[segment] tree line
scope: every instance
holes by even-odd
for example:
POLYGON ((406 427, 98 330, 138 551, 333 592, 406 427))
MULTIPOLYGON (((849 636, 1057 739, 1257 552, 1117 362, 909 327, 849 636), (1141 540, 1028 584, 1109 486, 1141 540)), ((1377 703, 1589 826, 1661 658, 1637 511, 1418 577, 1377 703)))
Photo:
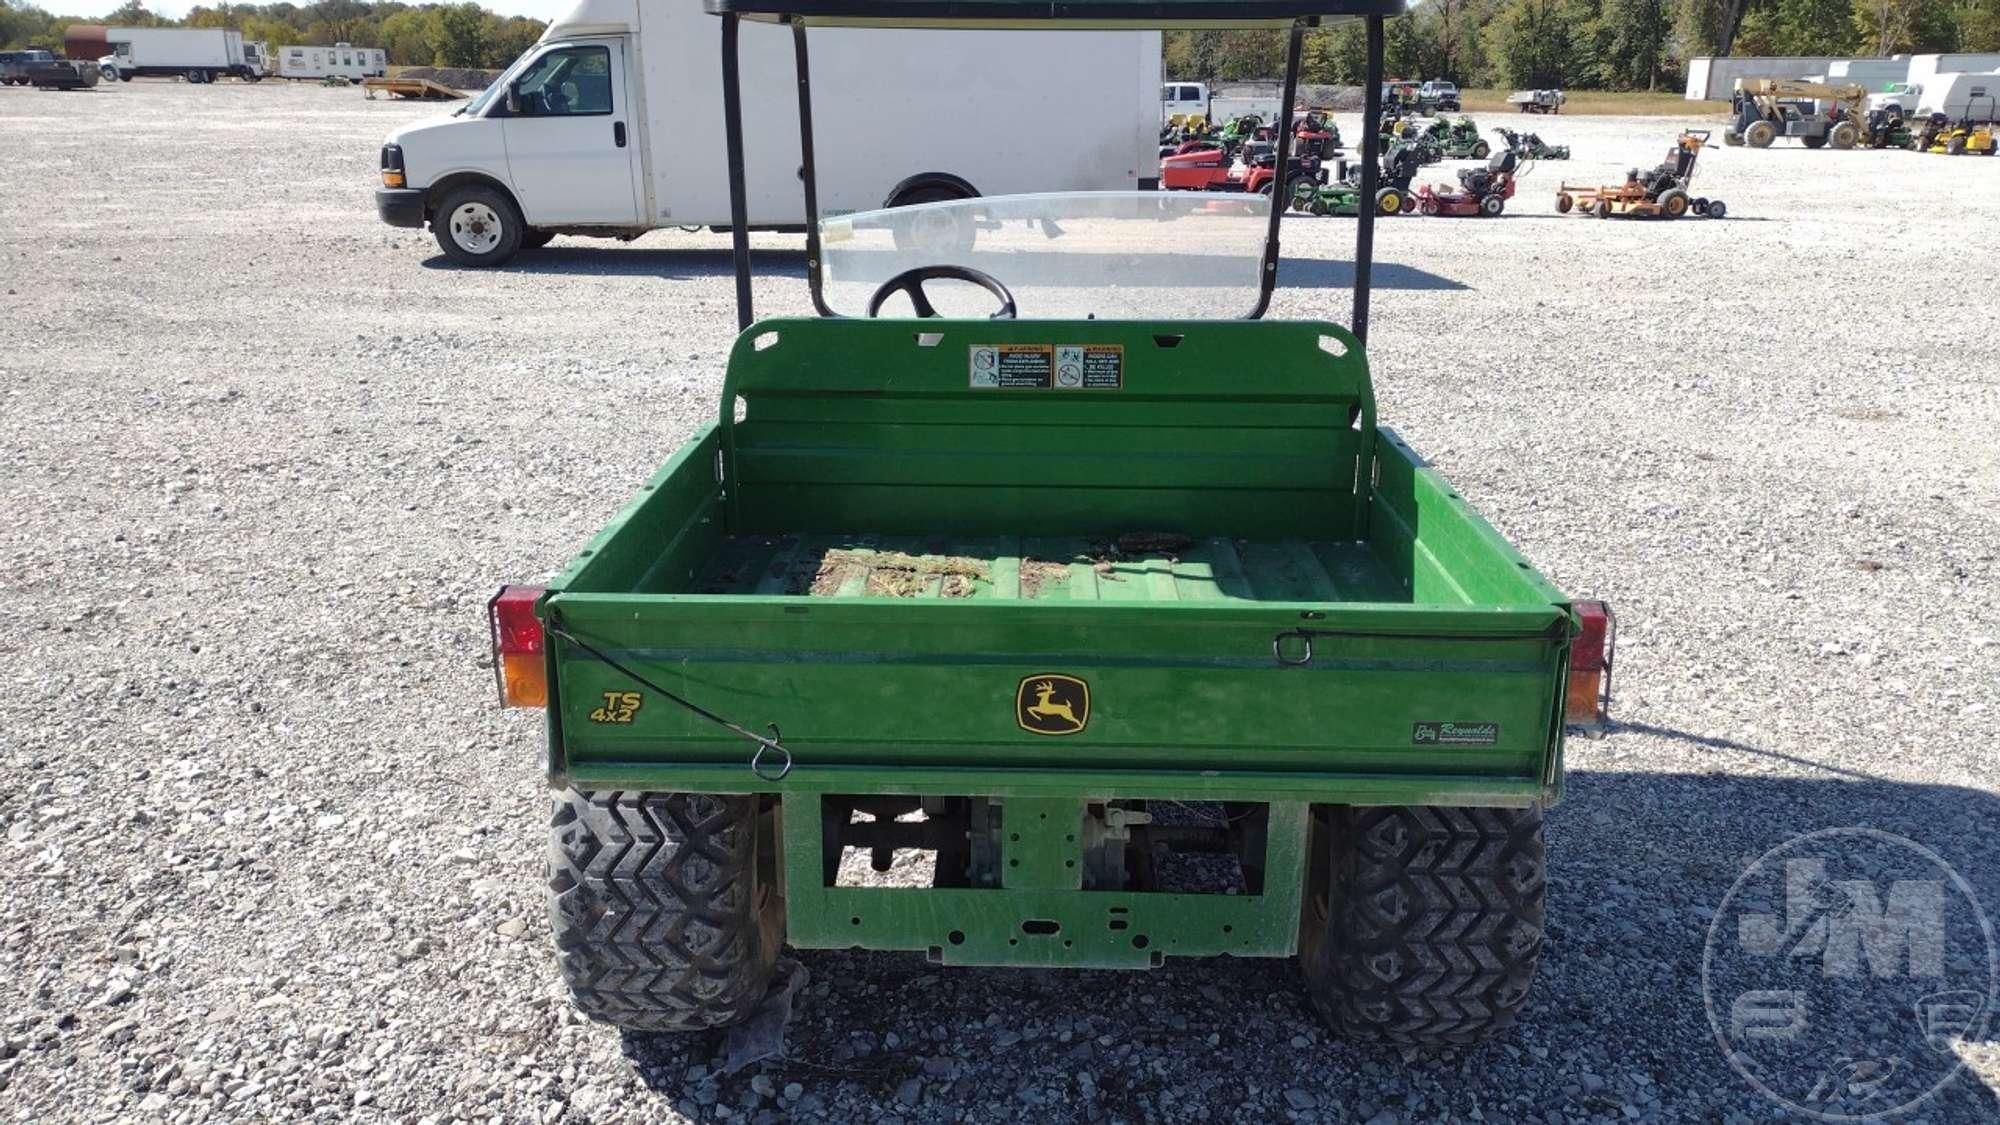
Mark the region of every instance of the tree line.
MULTIPOLYGON (((1687 59, 1709 55, 1793 55, 1882 56, 1900 53, 2000 51, 2000 0, 1422 0, 1385 27, 1385 68, 1389 78, 1449 78, 1462 86, 1631 90, 1675 89, 1683 85, 1687 59)), ((1168 31, 1164 46, 1167 76, 1194 80, 1270 78, 1283 73, 1286 33, 1277 30, 1228 32, 1168 31)), ((1365 80, 1365 32, 1358 20, 1308 33, 1302 55, 1303 82, 1356 86, 1365 80)))
POLYGON ((180 20, 163 18, 148 10, 141 0, 131 0, 102 19, 57 15, 19 0, 0 0, 0 48, 44 47, 61 55, 65 28, 80 23, 127 27, 231 28, 242 32, 246 40, 264 42, 274 50, 282 45, 329 45, 339 42, 385 49, 389 64, 501 69, 540 38, 546 24, 534 19, 500 16, 474 3, 412 5, 398 2, 367 3, 360 0, 320 0, 314 3, 219 4, 195 6, 180 20))

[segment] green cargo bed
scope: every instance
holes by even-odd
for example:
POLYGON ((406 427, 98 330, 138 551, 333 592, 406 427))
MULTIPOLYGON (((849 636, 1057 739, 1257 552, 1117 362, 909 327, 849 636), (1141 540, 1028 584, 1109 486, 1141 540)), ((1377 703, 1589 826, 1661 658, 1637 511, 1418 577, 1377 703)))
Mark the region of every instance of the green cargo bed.
POLYGON ((1409 590, 1364 543, 1351 541, 1247 540, 1154 533, 1058 538, 1004 536, 977 538, 804 533, 726 536, 689 592, 826 597, 1065 601, 1168 602, 1261 601, 1408 602, 1409 590))
POLYGON ((1169 782, 1240 799, 1522 804, 1554 793, 1571 618, 1567 602, 1396 436, 1378 428, 1364 360, 1350 335, 1331 324, 786 320, 758 324, 732 353, 720 420, 688 444, 550 587, 553 764, 556 777, 584 786, 767 791, 777 786, 746 768, 754 745, 650 692, 631 715, 606 700, 635 688, 630 671, 754 730, 777 723, 795 766, 783 785, 857 792, 1074 792, 1081 776, 1107 797, 1169 782), (1073 730, 1039 730, 1021 710, 1049 677, 1088 686, 1088 716, 1073 730))

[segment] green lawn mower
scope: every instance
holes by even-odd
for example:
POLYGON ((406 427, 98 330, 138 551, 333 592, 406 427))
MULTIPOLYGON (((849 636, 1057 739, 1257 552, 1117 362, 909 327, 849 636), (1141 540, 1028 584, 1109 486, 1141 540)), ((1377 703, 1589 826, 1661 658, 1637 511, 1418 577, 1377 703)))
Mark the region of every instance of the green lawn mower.
MULTIPOLYGON (((1341 161, 1335 179, 1326 183, 1306 181, 1296 184, 1289 203, 1291 211, 1316 215, 1354 216, 1359 214, 1362 195, 1360 162, 1341 161)), ((1411 190, 1411 182, 1420 164, 1415 146, 1398 143, 1382 157, 1378 189, 1374 193, 1375 213, 1380 215, 1413 214, 1417 209, 1416 197, 1411 190)))
POLYGON ((1385 153, 1400 147, 1408 148, 1419 166, 1437 163, 1445 157, 1439 141, 1433 137, 1431 130, 1410 119, 1386 124, 1379 134, 1378 148, 1385 153))
POLYGON ((1424 134, 1425 138, 1435 144, 1444 158, 1484 160, 1491 154, 1490 143, 1480 136, 1478 128, 1471 118, 1462 115, 1455 123, 1440 115, 1434 118, 1424 134))

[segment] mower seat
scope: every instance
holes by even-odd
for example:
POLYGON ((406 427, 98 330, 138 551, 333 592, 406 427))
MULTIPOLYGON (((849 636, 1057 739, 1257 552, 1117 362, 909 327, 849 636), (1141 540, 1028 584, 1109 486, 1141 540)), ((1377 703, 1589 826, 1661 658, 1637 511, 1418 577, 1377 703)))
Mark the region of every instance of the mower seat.
POLYGON ((1489 159, 1485 168, 1461 170, 1458 175, 1461 186, 1470 194, 1481 195, 1499 182, 1502 176, 1513 173, 1518 166, 1518 156, 1510 147, 1494 153, 1489 159))

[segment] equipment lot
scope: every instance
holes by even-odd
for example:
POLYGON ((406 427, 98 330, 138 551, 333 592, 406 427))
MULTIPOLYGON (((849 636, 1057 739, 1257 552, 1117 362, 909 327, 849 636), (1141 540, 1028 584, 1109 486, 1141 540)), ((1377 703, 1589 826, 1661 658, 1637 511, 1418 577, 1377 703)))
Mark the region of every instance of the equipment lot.
MULTIPOLYGON (((1285 1120, 1768 1118, 1774 1107, 1729 1069, 1705 1018, 1699 977, 1707 925, 1743 866, 1798 832, 1866 825, 1933 848, 2000 911, 2000 772, 1989 731, 2000 716, 2000 368, 1991 253, 1964 237, 2000 222, 2000 161, 1891 152, 1709 149, 1697 187, 1730 203, 1727 221, 1603 222, 1554 214, 1555 182, 1614 182, 1666 153, 1682 118, 1537 118, 1577 158, 1532 170, 1501 219, 1383 219, 1370 350, 1383 414, 1564 590, 1614 601, 1621 627, 1612 737, 1569 742, 1570 796, 1550 815, 1550 939, 1533 999, 1514 1033, 1463 1056, 1407 1061, 1324 1035, 1285 962, 1175 961, 1150 974, 941 971, 908 956, 814 955, 784 1063, 711 1080, 718 1039, 634 1047, 572 1014, 546 951, 539 723, 494 708, 482 603, 502 580, 535 580, 573 553, 715 405, 723 357, 735 335, 726 238, 668 231, 630 246, 565 238, 494 273, 449 269, 428 234, 382 227, 370 201, 380 136, 433 107, 362 99, 355 90, 140 83, 86 94, 0 91, 0 170, 0 504, 6 693, 0 703, 0 868, 10 889, 0 913, 0 1112, 20 1120, 236 1117, 642 1120, 759 1112, 849 1120, 1285 1120)), ((1275 316, 1345 319, 1349 219, 1290 217, 1275 316)), ((2000 1057, 1991 1029, 1962 1074, 1920 1112, 1933 1122, 1992 1119, 2000 1057)), ((759 236, 761 315, 808 313, 799 238, 759 236)))

